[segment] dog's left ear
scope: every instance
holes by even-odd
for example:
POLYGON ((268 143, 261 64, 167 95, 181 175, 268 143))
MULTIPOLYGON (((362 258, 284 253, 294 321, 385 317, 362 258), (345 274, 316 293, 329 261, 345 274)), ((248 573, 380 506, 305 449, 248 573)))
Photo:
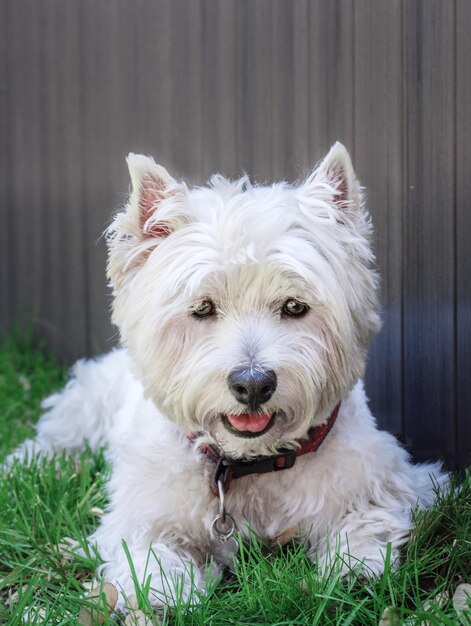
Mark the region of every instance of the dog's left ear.
POLYGON ((313 184, 320 183, 328 184, 334 190, 330 200, 336 205, 338 209, 344 211, 355 210, 361 206, 361 188, 355 174, 349 153, 343 144, 336 142, 330 149, 328 153, 308 181, 312 181, 313 184))

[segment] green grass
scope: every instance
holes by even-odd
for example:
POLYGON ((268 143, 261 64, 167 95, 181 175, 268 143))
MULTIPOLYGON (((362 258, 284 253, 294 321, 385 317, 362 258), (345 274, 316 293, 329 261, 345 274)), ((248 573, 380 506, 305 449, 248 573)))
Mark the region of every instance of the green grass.
POLYGON ((14 334, 0 345, 0 459, 33 432, 33 426, 40 414, 40 400, 63 385, 66 379, 66 370, 58 366, 54 360, 46 357, 41 350, 32 348, 31 340, 21 340, 14 334))
MULTIPOLYGON (((360 580, 353 575, 345 580, 333 573, 328 577, 320 577, 299 546, 293 545, 281 551, 269 551, 256 541, 242 547, 235 573, 216 586, 194 606, 181 605, 161 615, 165 623, 175 625, 231 624, 270 625, 303 624, 377 626, 386 608, 391 607, 391 615, 401 616, 391 623, 456 626, 458 620, 450 598, 440 607, 432 600, 445 591, 451 597, 458 583, 471 582, 471 471, 448 495, 440 497, 435 510, 418 514, 416 530, 403 552, 403 565, 394 573, 387 562, 384 576, 374 581, 360 580)), ((0 478, 0 624, 76 624, 76 617, 83 603, 84 583, 91 580, 98 558, 87 549, 86 537, 99 522, 92 509, 106 506, 104 486, 110 472, 102 453, 95 455, 85 451, 79 461, 63 457, 55 462, 42 462, 26 467, 18 463, 0 478), (87 556, 70 555, 60 545, 66 536, 79 541, 87 556)), ((38 416, 40 399, 62 385, 65 379, 65 370, 30 346, 11 338, 0 350, 0 460, 24 438, 32 434, 32 426, 38 416)), ((116 625, 125 623, 121 616, 105 615, 104 624, 116 625)))

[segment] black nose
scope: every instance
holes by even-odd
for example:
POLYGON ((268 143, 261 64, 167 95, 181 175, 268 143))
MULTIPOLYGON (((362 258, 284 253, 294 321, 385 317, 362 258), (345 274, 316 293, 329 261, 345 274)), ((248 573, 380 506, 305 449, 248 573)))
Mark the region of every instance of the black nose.
POLYGON ((277 386, 277 380, 275 372, 271 370, 266 371, 254 369, 238 369, 232 371, 228 377, 228 383, 230 390, 233 395, 239 402, 249 406, 251 409, 255 410, 262 404, 271 398, 277 386))

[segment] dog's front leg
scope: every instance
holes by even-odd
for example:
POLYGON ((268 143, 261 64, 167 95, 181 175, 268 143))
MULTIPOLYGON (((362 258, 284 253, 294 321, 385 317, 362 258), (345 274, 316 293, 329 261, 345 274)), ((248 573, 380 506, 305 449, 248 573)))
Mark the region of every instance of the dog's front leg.
POLYGON ((398 563, 398 550, 406 541, 412 527, 410 510, 402 507, 395 509, 383 508, 369 504, 349 512, 321 538, 312 539, 310 555, 320 567, 322 574, 340 570, 345 575, 358 571, 365 576, 380 576, 384 570, 385 559, 390 549, 390 564, 396 567, 398 563))
POLYGON ((125 605, 125 599, 132 594, 145 593, 152 605, 175 605, 183 601, 196 601, 198 592, 204 590, 208 582, 208 578, 214 578, 217 574, 216 568, 209 571, 205 564, 198 563, 194 557, 183 549, 157 541, 145 546, 140 542, 134 543, 132 539, 128 541, 120 540, 105 532, 98 532, 91 539, 96 542, 100 555, 104 562, 98 571, 103 579, 114 584, 120 592, 120 598, 117 608, 122 609, 125 605))
MULTIPOLYGON (((187 600, 197 601, 199 591, 203 591, 217 575, 217 567, 207 564, 207 555, 212 554, 210 538, 203 520, 206 512, 198 509, 192 518, 191 513, 204 498, 197 499, 188 510, 184 510, 186 492, 173 481, 169 492, 161 489, 159 493, 151 472, 149 485, 145 480, 146 473, 131 474, 125 466, 116 468, 111 483, 111 500, 108 512, 101 518, 101 523, 89 540, 97 549, 103 563, 99 572, 106 581, 115 584, 123 597, 136 593, 136 587, 140 587, 153 605, 175 605, 187 600)), ((161 471, 159 466, 155 471, 161 471)))

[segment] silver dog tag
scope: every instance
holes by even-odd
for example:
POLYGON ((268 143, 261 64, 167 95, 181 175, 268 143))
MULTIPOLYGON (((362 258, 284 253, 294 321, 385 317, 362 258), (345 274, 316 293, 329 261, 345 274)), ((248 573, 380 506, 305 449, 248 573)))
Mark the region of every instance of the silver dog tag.
POLYGON ((226 513, 225 516, 220 514, 216 516, 212 523, 212 531, 215 537, 224 542, 226 542, 233 536, 235 528, 235 523, 231 515, 226 513))
POLYGON ((213 533, 216 538, 223 542, 227 542, 233 535, 236 527, 235 522, 232 516, 225 511, 224 487, 221 478, 218 482, 219 508, 219 512, 212 522, 211 528, 213 533))

